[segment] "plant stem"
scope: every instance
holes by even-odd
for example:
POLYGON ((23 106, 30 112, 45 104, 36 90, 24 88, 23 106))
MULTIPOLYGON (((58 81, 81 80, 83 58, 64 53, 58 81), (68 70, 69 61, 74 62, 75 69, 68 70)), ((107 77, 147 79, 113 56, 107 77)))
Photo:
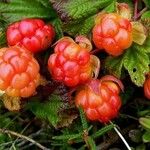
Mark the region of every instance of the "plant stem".
POLYGON ((137 14, 137 18, 135 19, 138 19, 147 9, 147 7, 146 7, 143 9, 137 14))
POLYGON ((138 0, 135 0, 134 5, 134 19, 133 17, 134 21, 136 21, 138 12, 138 0))
POLYGON ((101 51, 98 49, 94 49, 96 50, 93 50, 89 53, 93 55, 101 51))
POLYGON ((124 143, 126 146, 128 150, 132 150, 127 142, 123 136, 118 129, 114 126, 114 129, 118 135, 124 143))
POLYGON ((38 147, 43 150, 51 150, 47 148, 42 145, 34 140, 26 136, 15 132, 10 130, 0 128, 0 132, 13 135, 13 136, 17 136, 18 137, 26 140, 34 144, 38 147))
MULTIPOLYGON (((117 133, 116 132, 112 132, 110 133, 109 134, 109 138, 106 138, 104 142, 100 143, 97 147, 97 149, 105 150, 110 148, 109 147, 119 140, 119 137, 117 133)), ((131 125, 122 130, 122 135, 127 135, 125 134, 129 133, 129 131, 136 128, 136 125, 135 124, 131 124, 131 125)), ((115 126, 112 122, 111 124, 114 126, 115 126)))

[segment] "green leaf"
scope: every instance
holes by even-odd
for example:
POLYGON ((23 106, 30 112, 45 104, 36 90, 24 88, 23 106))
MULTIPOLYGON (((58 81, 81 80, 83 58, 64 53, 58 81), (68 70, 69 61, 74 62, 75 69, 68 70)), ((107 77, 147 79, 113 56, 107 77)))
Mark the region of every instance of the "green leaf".
POLYGON ((7 25, 4 18, 0 15, 0 48, 4 46, 6 42, 6 25, 7 25))
POLYGON ((58 18, 55 19, 50 22, 53 24, 53 25, 55 29, 56 34, 56 38, 55 36, 56 40, 57 40, 63 37, 62 24, 61 20, 58 18))
POLYGON ((150 36, 148 36, 146 40, 142 46, 141 45, 142 50, 146 53, 150 53, 150 36))
POLYGON ((85 114, 82 108, 79 108, 80 116, 83 129, 83 130, 87 130, 88 128, 88 124, 86 119, 85 114))
POLYGON ((150 1, 148 0, 143 0, 146 6, 150 8, 150 1))
POLYGON ((6 39, 5 28, 0 28, 0 48, 4 46, 6 42, 6 39))
MULTIPOLYGON (((73 22, 71 22, 67 24, 64 23, 63 30, 69 34, 73 36, 80 35, 88 35, 94 25, 95 21, 94 22, 95 15, 94 13, 94 15, 87 18, 83 19, 73 22)), ((104 9, 104 11, 109 12, 114 12, 116 8, 116 2, 114 1, 104 9)))
POLYGON ((72 18, 73 20, 81 19, 94 15, 92 14, 97 14, 95 13, 99 12, 99 10, 109 5, 112 1, 113 0, 100 0, 96 1, 86 0, 68 0, 70 1, 66 1, 68 2, 63 4, 65 5, 63 6, 68 16, 72 18))
POLYGON ((59 140, 71 140, 79 138, 83 137, 82 136, 82 134, 80 133, 76 134, 72 134, 66 135, 56 136, 52 137, 52 139, 59 140))
POLYGON ((143 136, 142 135, 143 141, 143 142, 148 143, 150 142, 150 132, 146 131, 148 132, 145 132, 143 136))
POLYGON ((149 131, 150 131, 150 117, 141 117, 139 120, 139 122, 143 127, 149 131))
POLYGON ((124 58, 124 66, 128 71, 130 75, 132 81, 138 86, 143 86, 143 84, 145 80, 145 74, 149 72, 149 58, 147 54, 143 52, 142 48, 136 45, 126 51, 124 58))
POLYGON ((149 19, 150 17, 150 11, 146 11, 146 12, 142 14, 141 18, 142 20, 145 19, 149 19))
MULTIPOLYGON (((68 33, 69 35, 74 36, 82 34, 83 35, 87 35, 91 30, 94 25, 94 19, 96 14, 102 9, 103 9, 111 4, 114 1, 108 0, 95 1, 87 0, 75 0, 77 1, 72 0, 68 1, 54 0, 49 0, 52 2, 55 9, 57 11, 61 18, 64 22, 63 28, 64 32, 68 33)), ((107 9, 112 9, 112 5, 111 6, 107 9)))
POLYGON ((110 73, 120 78, 122 73, 122 70, 125 68, 128 72, 130 76, 132 81, 138 86, 143 86, 143 84, 145 80, 145 74, 149 72, 149 57, 147 53, 148 51, 149 53, 149 43, 142 46, 135 44, 130 48, 125 51, 121 56, 115 57, 109 57, 107 58, 105 63, 105 67, 109 72, 110 73))
POLYGON ((96 138, 97 138, 103 135, 107 132, 113 129, 115 127, 113 126, 115 125, 112 124, 108 125, 102 128, 95 133, 94 134, 93 133, 91 137, 95 139, 96 138))
POLYGON ((138 116, 143 117, 149 115, 150 115, 150 109, 145 109, 147 110, 142 110, 138 112, 138 116))
POLYGON ((56 18, 56 14, 52 7, 50 2, 47 0, 14 0, 10 0, 10 1, 6 3, 2 2, 0 2, 0 14, 5 18, 7 22, 11 23, 22 19, 25 18, 34 18, 51 19, 56 18))
POLYGON ((28 104, 28 108, 34 113, 36 117, 47 120, 55 127, 56 127, 58 122, 59 122, 60 118, 59 119, 59 114, 58 114, 62 106, 62 102, 60 98, 61 97, 59 97, 56 95, 52 95, 49 100, 48 102, 42 103, 36 101, 36 102, 34 101, 33 103, 33 101, 28 104))
POLYGON ((70 35, 74 36, 79 35, 87 35, 91 30, 94 25, 94 16, 90 16, 92 17, 87 18, 84 20, 82 20, 78 22, 72 23, 73 22, 66 24, 64 24, 63 28, 64 32, 66 32, 70 35))
POLYGON ((88 136, 87 141, 88 146, 89 144, 89 149, 92 150, 96 150, 96 146, 95 142, 92 137, 88 136))
POLYGON ((122 69, 124 61, 124 55, 120 55, 122 56, 114 57, 110 56, 106 58, 105 63, 105 68, 109 71, 110 75, 111 73, 119 78, 121 77, 122 69))
POLYGON ((106 12, 111 13, 116 11, 116 0, 115 0, 105 8, 103 10, 106 12))

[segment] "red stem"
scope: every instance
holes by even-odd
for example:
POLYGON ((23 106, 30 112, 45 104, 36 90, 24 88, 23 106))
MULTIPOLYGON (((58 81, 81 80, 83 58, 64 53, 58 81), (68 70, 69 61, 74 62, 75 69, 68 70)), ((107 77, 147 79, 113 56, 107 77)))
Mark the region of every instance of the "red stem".
POLYGON ((137 19, 136 17, 137 20, 147 9, 147 7, 143 8, 137 15, 137 19))
POLYGON ((94 49, 96 50, 93 50, 89 53, 93 55, 100 51, 99 49, 94 49))
POLYGON ((134 0, 134 21, 136 21, 138 13, 138 0, 134 0))

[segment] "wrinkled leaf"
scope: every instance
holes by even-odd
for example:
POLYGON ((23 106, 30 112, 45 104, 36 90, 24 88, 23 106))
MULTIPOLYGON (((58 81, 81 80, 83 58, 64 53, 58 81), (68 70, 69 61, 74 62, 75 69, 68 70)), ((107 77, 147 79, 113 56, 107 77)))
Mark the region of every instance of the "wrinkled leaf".
POLYGON ((122 56, 114 57, 110 56, 106 58, 105 63, 105 68, 107 69, 109 73, 114 75, 118 77, 119 79, 121 77, 122 69, 124 61, 124 55, 120 55, 122 56))
POLYGON ((4 46, 6 43, 6 38, 5 29, 4 28, 0 28, 0 48, 4 46))
POLYGON ((127 71, 128 71, 132 81, 138 86, 143 86, 143 84, 145 80, 145 74, 149 72, 149 57, 145 52, 144 46, 133 45, 133 46, 125 51, 125 53, 120 56, 116 57, 108 57, 106 60, 105 64, 105 68, 112 74, 118 77, 121 77, 121 74, 124 67, 127 71))
POLYGON ((148 36, 146 40, 142 46, 143 47, 141 47, 144 52, 146 53, 150 53, 150 36, 148 36))
POLYGON ((138 86, 143 86, 143 84, 145 80, 145 74, 149 72, 149 59, 148 55, 144 53, 142 49, 136 45, 136 46, 133 47, 127 50, 124 57, 124 66, 128 71, 132 81, 138 86))
POLYGON ((71 0, 67 1, 57 0, 51 0, 53 3, 53 5, 56 10, 60 15, 62 20, 68 21, 72 20, 70 21, 74 20, 78 21, 79 20, 83 20, 83 18, 88 18, 86 17, 92 16, 98 12, 99 12, 100 9, 104 8, 109 5, 112 0, 102 0, 98 1, 84 0, 71 0))
POLYGON ((56 17, 56 15, 51 5, 48 0, 31 0, 33 1, 27 0, 11 0, 7 3, 1 2, 0 7, 0 14, 5 18, 7 22, 11 23, 22 19, 25 18, 37 18, 48 19, 52 19, 56 17))
POLYGON ((94 25, 94 16, 90 16, 92 17, 87 18, 84 20, 82 20, 76 23, 76 22, 74 23, 64 24, 63 27, 64 32, 66 32, 70 35, 74 36, 79 35, 85 35, 89 34, 89 33, 94 25))
POLYGON ((56 0, 50 0, 53 4, 53 6, 58 13, 61 18, 64 22, 63 28, 64 32, 68 33, 68 34, 73 36, 80 35, 88 35, 94 25, 94 17, 100 10, 101 9, 106 7, 110 5, 111 0, 92 1, 90 0, 75 0, 77 1, 72 0, 68 1, 56 0))
POLYGON ((36 117, 47 120, 55 127, 56 127, 59 120, 60 120, 59 115, 60 114, 58 114, 62 107, 62 103, 63 104, 59 96, 53 95, 52 95, 49 100, 50 101, 44 102, 46 103, 41 103, 37 101, 34 101, 33 103, 33 101, 28 104, 28 108, 36 115, 36 117))
POLYGON ((0 15, 0 48, 4 46, 6 42, 6 23, 4 18, 0 15))

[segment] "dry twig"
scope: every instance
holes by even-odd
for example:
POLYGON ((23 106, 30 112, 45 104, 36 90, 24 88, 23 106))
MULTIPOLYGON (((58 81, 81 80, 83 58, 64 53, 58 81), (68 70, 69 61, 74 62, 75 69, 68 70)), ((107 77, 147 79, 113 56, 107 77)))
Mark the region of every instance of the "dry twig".
POLYGON ((42 145, 36 141, 26 136, 13 131, 5 129, 0 128, 0 132, 13 135, 13 136, 17 136, 18 137, 26 140, 34 144, 38 147, 43 150, 51 150, 47 148, 42 145))

